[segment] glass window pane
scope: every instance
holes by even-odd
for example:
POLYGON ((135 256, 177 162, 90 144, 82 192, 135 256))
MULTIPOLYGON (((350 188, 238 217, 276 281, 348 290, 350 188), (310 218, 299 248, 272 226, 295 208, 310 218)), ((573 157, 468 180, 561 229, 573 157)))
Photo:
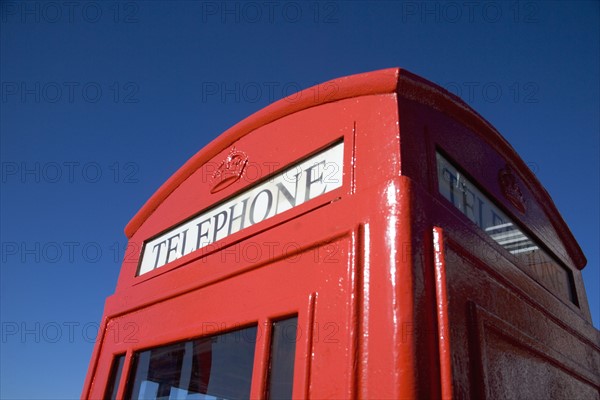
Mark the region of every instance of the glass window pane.
POLYGON ((198 399, 202 400, 225 399, 249 399, 257 330, 257 326, 247 328, 218 335, 163 346, 136 353, 133 360, 130 377, 131 383, 128 389, 129 399, 198 399))
POLYGON ((120 380, 125 358, 124 354, 115 357, 112 364, 108 383, 106 392, 103 400, 116 400, 117 393, 120 380))
POLYGON ((461 170, 454 165, 440 154, 436 153, 438 172, 438 189, 441 194, 473 222, 486 232, 490 237, 518 259, 525 265, 539 283, 556 295, 577 305, 577 297, 573 287, 572 276, 568 270, 559 264, 529 236, 489 198, 477 188, 475 184, 465 177, 461 170))
POLYGON ((273 400, 288 399, 292 398, 295 352, 297 340, 297 332, 298 318, 297 316, 283 320, 273 322, 272 333, 270 362, 267 398, 273 400))

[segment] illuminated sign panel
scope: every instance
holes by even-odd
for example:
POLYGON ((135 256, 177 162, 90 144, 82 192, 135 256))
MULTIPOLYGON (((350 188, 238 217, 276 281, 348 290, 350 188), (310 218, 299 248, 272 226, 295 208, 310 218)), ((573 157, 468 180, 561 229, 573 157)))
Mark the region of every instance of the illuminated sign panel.
POLYGON ((248 227, 265 220, 342 186, 343 170, 343 142, 340 142, 293 166, 229 200, 171 229, 157 237, 145 243, 138 274, 141 275, 160 267, 248 227))
POLYGON ((440 193, 473 222, 483 230, 495 241, 520 260, 533 274, 540 283, 554 294, 577 305, 572 288, 571 277, 566 269, 557 263, 529 237, 503 212, 453 165, 437 152, 438 188, 440 193))

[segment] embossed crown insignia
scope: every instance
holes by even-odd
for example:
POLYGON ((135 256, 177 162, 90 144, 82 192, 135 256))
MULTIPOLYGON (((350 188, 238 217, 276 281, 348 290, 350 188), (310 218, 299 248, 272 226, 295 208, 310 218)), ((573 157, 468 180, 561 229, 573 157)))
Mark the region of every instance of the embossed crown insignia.
POLYGON ((212 176, 211 184, 212 186, 210 192, 215 193, 233 184, 241 178, 248 162, 248 157, 244 152, 238 151, 233 147, 225 160, 221 162, 217 169, 212 176))
POLYGON ((510 166, 506 165, 507 166, 499 171, 499 180, 502 191, 504 195, 520 212, 524 213, 526 209, 524 198, 519 186, 516 178, 510 166))

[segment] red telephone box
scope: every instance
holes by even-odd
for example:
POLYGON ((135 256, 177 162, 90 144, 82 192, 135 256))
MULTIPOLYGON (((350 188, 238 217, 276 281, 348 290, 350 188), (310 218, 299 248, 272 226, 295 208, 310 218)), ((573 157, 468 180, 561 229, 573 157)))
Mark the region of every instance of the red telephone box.
POLYGON ((580 271, 587 261, 544 188, 500 134, 464 102, 440 87, 401 69, 389 69, 333 80, 280 100, 235 125, 185 163, 148 201, 124 229, 130 242, 115 292, 108 300, 81 398, 183 399, 296 398, 600 398, 600 333, 593 328, 580 271))

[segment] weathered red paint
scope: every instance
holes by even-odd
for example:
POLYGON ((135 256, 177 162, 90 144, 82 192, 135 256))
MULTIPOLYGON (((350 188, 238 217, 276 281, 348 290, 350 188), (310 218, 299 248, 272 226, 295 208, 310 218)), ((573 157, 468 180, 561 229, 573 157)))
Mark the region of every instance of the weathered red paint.
MULTIPOLYGON (((593 328, 581 275, 586 259, 547 193, 509 144, 488 122, 455 96, 425 80, 401 69, 390 69, 333 80, 274 103, 229 129, 183 165, 148 201, 125 228, 129 243, 115 292, 107 299, 102 323, 81 398, 103 398, 113 356, 127 354, 117 397, 123 398, 133 352, 256 322, 260 328, 275 318, 296 313, 302 332, 296 347, 293 398, 430 398, 561 397, 600 398, 600 334, 593 328), (140 276, 136 275, 143 242, 196 214, 241 193, 272 174, 339 140, 344 140, 343 186, 248 228, 140 276), (577 304, 566 302, 543 287, 527 269, 443 198, 438 192, 435 153, 438 149, 457 162, 497 205, 529 231, 572 274, 577 304), (210 175, 231 153, 233 147, 247 155, 249 165, 263 166, 215 190, 210 175), (498 174, 509 165, 525 208, 508 195, 498 174), (258 255, 249 255, 248 250, 262 249, 258 255), (512 364, 502 355, 511 353, 512 364), (551 381, 539 383, 547 375, 551 381)), ((270 334, 268 329, 256 341, 251 398, 264 398, 270 334)))

